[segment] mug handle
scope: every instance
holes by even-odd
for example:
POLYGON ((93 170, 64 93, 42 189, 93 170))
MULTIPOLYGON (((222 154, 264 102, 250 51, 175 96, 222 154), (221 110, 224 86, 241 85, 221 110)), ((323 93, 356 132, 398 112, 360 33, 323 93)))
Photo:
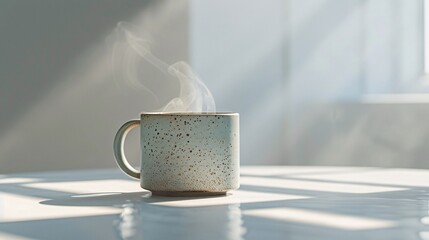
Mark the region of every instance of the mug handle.
POLYGON ((127 122, 122 125, 117 132, 115 136, 113 145, 114 155, 117 163, 121 170, 127 174, 128 175, 134 178, 140 179, 140 172, 132 166, 129 163, 125 156, 124 151, 124 147, 125 139, 127 135, 130 131, 136 127, 140 126, 140 120, 135 119, 127 122))

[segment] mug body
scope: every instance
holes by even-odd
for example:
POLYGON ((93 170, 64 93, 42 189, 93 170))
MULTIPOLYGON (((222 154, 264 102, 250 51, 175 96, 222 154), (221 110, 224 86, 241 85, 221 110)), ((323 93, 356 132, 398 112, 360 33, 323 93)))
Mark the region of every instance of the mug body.
POLYGON ((141 175, 140 179, 141 187, 156 193, 171 192, 196 192, 221 193, 239 188, 239 115, 235 113, 141 113, 141 175))

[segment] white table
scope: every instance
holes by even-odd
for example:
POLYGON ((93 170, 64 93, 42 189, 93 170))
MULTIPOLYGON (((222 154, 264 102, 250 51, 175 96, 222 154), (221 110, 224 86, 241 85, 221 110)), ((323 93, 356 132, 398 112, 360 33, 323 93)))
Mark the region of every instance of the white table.
POLYGON ((25 239, 29 238, 44 239, 126 239, 380 239, 429 239, 429 170, 334 167, 242 167, 241 189, 224 196, 199 198, 185 197, 179 198, 151 196, 150 192, 140 189, 137 181, 128 178, 117 169, 2 175, 0 179, 0 239, 25 239))

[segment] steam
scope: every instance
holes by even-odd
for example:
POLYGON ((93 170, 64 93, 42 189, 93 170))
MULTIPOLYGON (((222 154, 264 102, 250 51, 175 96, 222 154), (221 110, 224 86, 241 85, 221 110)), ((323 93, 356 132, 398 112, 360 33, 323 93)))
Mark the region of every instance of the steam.
POLYGON ((114 32, 113 64, 117 65, 118 60, 125 73, 125 80, 133 84, 142 88, 157 99, 156 94, 146 87, 143 79, 138 78, 138 68, 140 60, 144 60, 163 72, 173 77, 179 81, 180 87, 179 95, 171 100, 163 107, 157 110, 163 112, 215 112, 215 103, 212 95, 207 87, 197 76, 187 62, 181 61, 169 65, 153 55, 150 49, 150 41, 137 36, 135 31, 131 30, 132 26, 128 23, 120 22, 114 32))

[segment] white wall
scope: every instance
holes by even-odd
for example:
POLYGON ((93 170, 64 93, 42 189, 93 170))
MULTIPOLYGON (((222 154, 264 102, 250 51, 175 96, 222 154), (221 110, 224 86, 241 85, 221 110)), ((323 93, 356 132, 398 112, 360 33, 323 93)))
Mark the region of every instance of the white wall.
MULTIPOLYGON (((118 127, 126 120, 138 117, 138 112, 155 110, 178 92, 178 83, 165 81, 165 77, 147 66, 139 67, 142 79, 155 89, 160 99, 158 104, 149 94, 114 77, 115 71, 110 65, 111 49, 105 45, 106 39, 119 21, 130 21, 150 32, 154 40, 153 53, 169 63, 188 59, 212 91, 219 111, 238 111, 241 115, 242 164, 278 164, 353 165, 426 167, 425 158, 429 153, 424 147, 427 137, 426 123, 429 119, 425 103, 362 103, 362 98, 371 93, 402 93, 419 90, 418 79, 423 70, 422 20, 422 0, 328 0, 212 1, 206 0, 114 1, 89 0, 85 1, 38 2, 6 1, 0 2, 0 112, 0 173, 19 171, 37 171, 65 169, 115 167, 112 151, 112 139, 118 127)), ((139 158, 138 136, 134 132, 127 143, 127 155, 136 163, 139 158)))
MULTIPOLYGON (((106 38, 116 26, 119 21, 130 21, 139 26, 148 26, 156 43, 152 47, 153 52, 166 61, 171 62, 188 59, 187 39, 188 5, 186 1, 128 1, 124 2, 92 0, 88 1, 39 1, 35 2, 21 1, 0 1, 0 49, 0 173, 19 171, 43 171, 63 169, 116 167, 112 150, 114 135, 122 123, 131 118, 138 118, 140 111, 148 111, 160 107, 148 94, 127 84, 121 79, 113 79, 114 73, 111 66, 111 46, 106 46, 106 38)), ((173 84, 166 85, 163 81, 163 76, 148 68, 141 77, 145 80, 150 79, 153 83, 153 87, 158 89, 160 100, 166 100, 178 91, 178 86, 173 84)), ((127 143, 127 151, 130 159, 137 161, 139 157, 138 137, 135 132, 127 143)))
POLYGON ((425 162, 425 157, 429 152, 421 148, 424 144, 424 137, 419 137, 410 149, 407 141, 415 138, 415 133, 411 127, 425 129, 428 118, 420 103, 396 104, 362 104, 362 100, 368 94, 403 93, 417 91, 423 71, 423 2, 419 0, 354 0, 260 1, 207 1, 196 0, 191 2, 190 48, 191 60, 196 69, 214 92, 220 106, 229 110, 240 111, 242 118, 242 162, 246 164, 263 163, 272 164, 401 166, 414 167, 429 167, 425 162), (403 138, 398 138, 389 131, 396 126, 400 129, 395 132, 403 138), (377 142, 377 138, 383 139, 393 145, 377 142))
POLYGON ((427 103, 418 101, 411 95, 405 105, 402 97, 393 95, 394 101, 379 101, 375 104, 361 102, 368 94, 405 93, 419 86, 423 72, 423 22, 422 1, 363 1, 359 0, 347 1, 326 0, 292 1, 290 5, 291 36, 288 42, 290 65, 287 92, 288 103, 286 145, 288 154, 285 158, 287 164, 346 165, 422 167, 429 167, 426 161, 429 151, 422 148, 426 143, 428 114, 425 110, 427 103), (416 129, 422 131, 417 134, 416 129))

